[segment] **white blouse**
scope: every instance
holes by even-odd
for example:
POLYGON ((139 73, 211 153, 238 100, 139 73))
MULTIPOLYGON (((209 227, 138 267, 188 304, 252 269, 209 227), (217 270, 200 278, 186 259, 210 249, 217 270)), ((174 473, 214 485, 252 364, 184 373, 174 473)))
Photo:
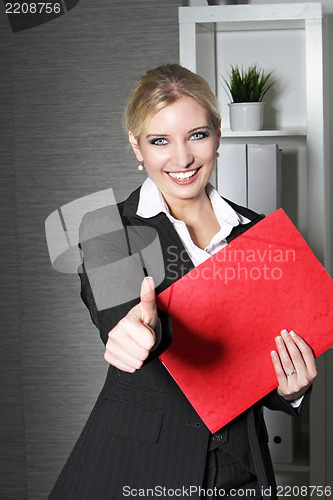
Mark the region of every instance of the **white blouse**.
POLYGON ((148 177, 143 184, 141 188, 139 202, 137 210, 137 215, 146 218, 152 217, 163 211, 172 223, 180 238, 190 258, 195 266, 199 265, 228 244, 226 239, 236 225, 249 223, 250 220, 236 212, 218 193, 215 188, 209 184, 207 188, 207 193, 220 226, 220 230, 212 238, 210 242, 204 250, 194 244, 186 225, 184 222, 173 217, 170 213, 168 206, 159 190, 153 181, 148 177))

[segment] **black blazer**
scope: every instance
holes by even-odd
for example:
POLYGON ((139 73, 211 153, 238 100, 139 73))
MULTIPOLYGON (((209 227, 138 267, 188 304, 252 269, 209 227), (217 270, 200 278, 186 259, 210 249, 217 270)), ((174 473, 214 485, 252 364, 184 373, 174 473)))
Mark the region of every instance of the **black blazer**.
MULTIPOLYGON (((157 357, 172 343, 172 327, 169 314, 159 311, 162 328, 162 335, 141 369, 132 374, 123 372, 110 365, 105 384, 88 420, 50 495, 50 500, 121 500, 130 489, 157 488, 188 488, 202 485, 207 452, 214 444, 211 434, 157 357)), ((141 254, 143 249, 153 242, 157 234, 163 254, 165 276, 157 288, 157 294, 194 267, 177 233, 164 213, 146 219, 136 215, 140 189, 136 189, 127 200, 116 207, 108 207, 89 213, 84 217, 80 230, 80 237, 85 263, 80 272, 82 298, 88 308, 93 321, 99 329, 102 340, 106 343, 109 332, 140 299, 130 290, 127 301, 119 304, 112 302, 103 310, 98 310, 92 289, 99 288, 102 302, 107 303, 107 297, 117 296, 114 287, 110 293, 108 273, 114 269, 113 264, 125 260, 121 275, 114 278, 120 289, 131 285, 131 278, 137 279, 139 291, 142 276, 147 273, 147 263, 141 254), (133 258, 137 264, 137 274, 131 261, 126 274, 126 260, 133 258), (131 246, 131 234, 138 233, 134 252, 131 246)), ((300 408, 296 412, 274 391, 218 432, 222 437, 219 443, 229 456, 233 457, 257 477, 258 484, 264 488, 275 487, 275 481, 267 443, 267 435, 261 411, 262 405, 294 415, 303 416, 310 396, 305 396, 300 408)), ((236 226, 228 238, 229 242, 263 218, 247 209, 229 202, 234 209, 251 220, 249 224, 236 226)), ((153 272, 160 273, 152 264, 149 273, 156 279, 153 272)), ((200 498, 194 492, 190 498, 200 498)), ((264 498, 276 498, 274 494, 264 498)), ((157 499, 160 490, 155 490, 157 499)))

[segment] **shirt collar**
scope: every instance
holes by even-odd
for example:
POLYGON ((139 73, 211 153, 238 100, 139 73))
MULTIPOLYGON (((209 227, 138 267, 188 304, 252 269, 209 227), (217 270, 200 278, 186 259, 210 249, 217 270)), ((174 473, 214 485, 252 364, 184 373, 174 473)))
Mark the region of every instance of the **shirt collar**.
MULTIPOLYGON (((144 218, 148 218, 153 217, 162 212, 166 213, 170 220, 174 222, 176 220, 170 213, 168 205, 156 185, 149 176, 141 187, 139 201, 136 214, 144 218)), ((250 222, 250 220, 238 213, 222 198, 211 184, 208 184, 207 188, 207 192, 213 207, 214 211, 222 230, 227 226, 232 227, 250 222)))
POLYGON ((145 181, 141 187, 140 192, 139 201, 136 214, 144 218, 148 218, 153 217, 162 212, 170 215, 170 212, 168 206, 161 193, 155 184, 149 176, 145 181))

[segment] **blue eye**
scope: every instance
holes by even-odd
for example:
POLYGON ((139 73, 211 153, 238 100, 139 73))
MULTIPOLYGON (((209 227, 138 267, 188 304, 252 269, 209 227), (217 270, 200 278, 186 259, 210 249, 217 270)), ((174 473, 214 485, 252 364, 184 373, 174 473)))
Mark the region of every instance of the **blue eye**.
POLYGON ((195 140, 199 140, 204 138, 208 136, 209 135, 205 132, 195 132, 195 133, 191 135, 191 139, 195 140))
POLYGON ((156 139, 152 139, 154 140, 150 141, 152 145, 162 146, 166 144, 167 142, 167 140, 163 138, 158 138, 156 139))

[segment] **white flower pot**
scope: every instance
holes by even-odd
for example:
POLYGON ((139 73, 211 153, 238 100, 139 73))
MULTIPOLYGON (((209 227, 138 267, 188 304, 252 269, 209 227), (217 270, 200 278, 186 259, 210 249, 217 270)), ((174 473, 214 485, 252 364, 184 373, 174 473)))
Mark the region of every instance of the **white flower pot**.
POLYGON ((261 130, 263 125, 263 116, 264 102, 248 102, 244 103, 228 103, 230 114, 230 126, 231 130, 236 131, 252 131, 261 130))

